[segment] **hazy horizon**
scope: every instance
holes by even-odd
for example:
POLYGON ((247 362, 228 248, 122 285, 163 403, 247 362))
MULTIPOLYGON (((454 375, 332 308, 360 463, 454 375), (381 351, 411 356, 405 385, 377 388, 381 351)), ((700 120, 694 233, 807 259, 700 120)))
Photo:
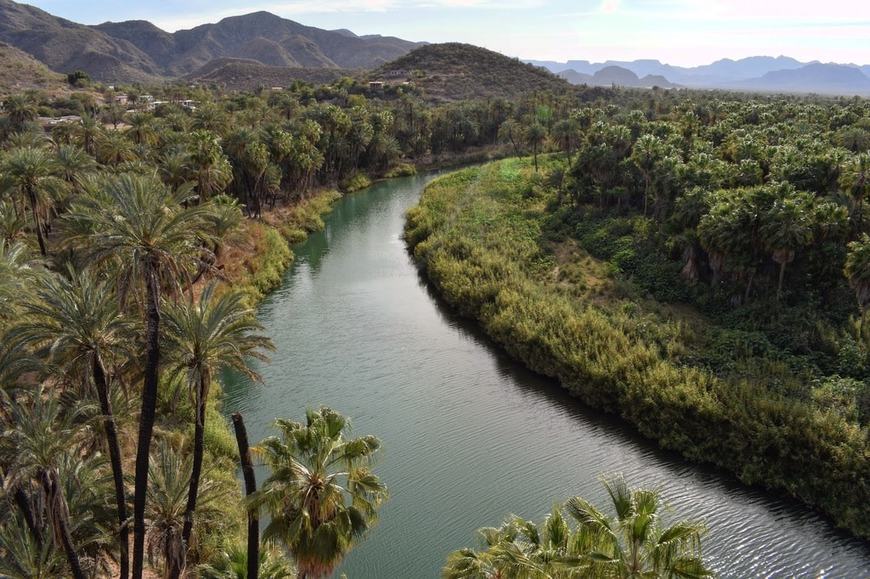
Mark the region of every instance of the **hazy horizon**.
POLYGON ((677 66, 696 66, 724 58, 738 59, 753 56, 788 56, 804 61, 870 64, 870 12, 862 2, 832 0, 823 5, 816 2, 776 0, 764 3, 742 0, 705 2, 698 0, 596 0, 592 1, 488 0, 340 0, 335 2, 267 0, 240 5, 228 0, 172 0, 155 4, 135 4, 101 0, 34 0, 27 2, 53 14, 87 24, 137 19, 148 20, 167 31, 190 28, 231 16, 264 10, 315 27, 330 29, 347 28, 358 34, 382 34, 417 41, 440 42, 466 42, 525 59, 562 61, 581 60, 591 61, 653 59, 677 66))

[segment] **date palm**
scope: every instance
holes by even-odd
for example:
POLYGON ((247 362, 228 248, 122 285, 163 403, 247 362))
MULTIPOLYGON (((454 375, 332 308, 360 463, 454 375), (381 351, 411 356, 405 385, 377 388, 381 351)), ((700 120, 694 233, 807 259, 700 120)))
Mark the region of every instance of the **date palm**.
POLYGON ((4 107, 10 123, 14 131, 21 131, 27 123, 36 119, 38 115, 36 104, 33 101, 22 95, 14 95, 7 98, 4 103, 4 107))
POLYGON ((200 255, 203 232, 201 227, 203 211, 198 207, 184 208, 187 199, 175 194, 154 176, 124 174, 105 180, 97 194, 82 197, 64 218, 69 232, 68 243, 79 246, 95 262, 110 262, 118 271, 118 283, 121 295, 125 296, 130 288, 141 288, 145 295, 145 366, 136 461, 133 522, 134 528, 133 577, 141 579, 143 570, 145 531, 145 511, 148 475, 148 463, 155 418, 160 365, 160 305, 163 282, 177 286, 179 279, 188 275, 195 267, 200 255))
POLYGON ((251 309, 245 305, 244 295, 236 291, 228 291, 221 294, 216 293, 217 285, 209 284, 196 303, 192 300, 169 305, 164 310, 164 332, 166 340, 167 366, 174 372, 183 373, 194 400, 195 428, 192 466, 182 537, 184 545, 189 545, 193 525, 203 461, 206 407, 212 381, 222 368, 231 368, 254 379, 260 378, 247 364, 249 358, 265 359, 263 351, 273 348, 268 337, 257 334, 262 328, 251 309))
POLYGON ((32 347, 43 349, 47 353, 48 361, 70 374, 75 373, 91 377, 98 397, 104 432, 112 469, 118 524, 117 536, 120 553, 119 564, 121 577, 126 578, 129 574, 129 561, 128 550, 129 536, 126 493, 124 483, 123 462, 116 423, 111 401, 110 382, 105 361, 125 352, 127 344, 133 341, 131 326, 119 313, 115 295, 107 283, 97 281, 89 271, 77 273, 71 270, 68 277, 48 276, 37 285, 37 299, 26 304, 27 320, 9 333, 10 339, 18 339, 32 347))
POLYGON ((255 510, 265 508, 271 519, 264 531, 264 540, 281 543, 294 555, 299 579, 313 579, 329 576, 344 557, 376 521, 377 509, 386 497, 386 489, 369 467, 381 443, 373 435, 347 439, 348 419, 333 410, 323 407, 318 410, 308 410, 305 423, 279 419, 275 424, 282 435, 265 438, 256 450, 271 470, 271 474, 258 491, 249 498, 248 507, 255 510))
POLYGON ((50 542, 38 542, 19 517, 4 518, 4 524, 0 526, 0 576, 12 579, 52 579, 62 576, 66 570, 66 563, 63 557, 53 546, 50 542))
POLYGON ((660 518, 661 500, 657 491, 630 488, 620 476, 603 481, 610 498, 616 517, 607 516, 582 497, 574 497, 567 502, 565 511, 578 522, 575 539, 588 566, 590 576, 624 578, 659 577, 699 578, 713 576, 701 560, 701 538, 706 530, 701 523, 685 520, 663 528, 660 518))
POLYGON ((3 176, 0 186, 20 196, 29 204, 34 229, 42 256, 47 255, 42 217, 53 196, 63 189, 63 183, 57 176, 57 167, 50 153, 46 149, 30 147, 12 149, 4 158, 0 171, 3 176))
POLYGON ((31 396, 16 400, 11 409, 11 418, 16 427, 3 433, 5 450, 13 454, 7 459, 8 469, 6 484, 16 488, 29 480, 41 490, 38 504, 43 505, 55 544, 65 553, 70 572, 75 579, 84 579, 85 576, 77 549, 72 537, 69 509, 58 470, 61 462, 66 454, 77 452, 77 441, 80 437, 81 427, 76 424, 74 414, 64 411, 57 399, 40 389, 34 392, 31 396))
MULTIPOLYGON (((165 577, 179 577, 185 568, 185 549, 182 533, 187 491, 192 469, 192 463, 189 457, 182 455, 165 440, 161 440, 150 458, 147 514, 150 525, 148 537, 148 550, 149 558, 153 563, 162 560, 165 577)), ((211 480, 207 479, 203 482, 201 507, 215 512, 214 503, 217 497, 216 487, 211 480)))

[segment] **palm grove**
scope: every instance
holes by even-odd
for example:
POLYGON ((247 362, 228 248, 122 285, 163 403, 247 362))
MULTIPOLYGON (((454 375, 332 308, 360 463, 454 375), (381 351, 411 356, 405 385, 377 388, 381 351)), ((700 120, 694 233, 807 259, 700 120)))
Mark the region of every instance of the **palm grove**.
MULTIPOLYGON (((347 438, 345 419, 328 408, 308 412, 303 422, 277 421, 278 436, 263 441, 253 450, 270 468, 270 476, 243 501, 234 475, 240 454, 219 411, 220 373, 226 367, 249 373, 246 358, 266 356, 270 346, 253 316, 251 296, 222 285, 221 260, 246 223, 288 203, 302 203, 335 183, 350 191, 376 177, 411 172, 414 164, 471 160, 486 152, 533 156, 559 150, 572 164, 564 179, 563 222, 575 224, 585 207, 643 211, 668 227, 646 233, 685 260, 684 275, 729 303, 750 304, 764 296, 800 305, 802 296, 835 296, 849 280, 863 309, 870 285, 870 250, 863 213, 869 127, 866 103, 755 102, 698 93, 696 104, 677 93, 588 90, 432 106, 412 92, 369 99, 365 87, 347 79, 331 86, 296 85, 289 91, 236 94, 166 87, 166 100, 197 99, 195 110, 172 104, 123 110, 87 90, 60 97, 31 94, 5 98, 0 159, 0 316, 3 437, 0 458, 3 487, 0 572, 14 577, 88 576, 112 573, 141 577, 147 563, 170 578, 194 572, 207 576, 323 576, 330 573, 370 526, 387 492, 369 467, 380 446, 374 437, 347 438), (244 523, 256 538, 259 512, 270 513, 262 550, 258 539, 240 547, 244 523), (43 130, 37 118, 75 113, 82 119, 43 130)), ((656 558, 655 572, 674 575, 675 565, 703 574, 696 550, 700 528, 691 523, 664 545, 650 497, 628 494, 612 524, 569 506, 578 523, 569 550, 566 536, 547 538, 570 562, 587 566, 604 552, 620 570, 626 549, 656 558), (616 530, 637 515, 649 523, 649 532, 623 543, 616 530)), ((853 350, 818 360, 824 380, 816 397, 852 422, 864 419, 864 349, 855 337, 853 350), (842 359, 836 370, 824 365, 842 359)), ((500 549, 521 548, 534 559, 534 541, 512 521, 483 560, 489 566, 500 549)), ((556 571, 538 567, 465 576, 558 576, 556 571)), ((834 310, 828 328, 843 328, 849 315, 845 307, 834 310)), ((464 566, 452 557, 444 574, 464 566)), ((845 329, 835 339, 850 340, 845 329)))

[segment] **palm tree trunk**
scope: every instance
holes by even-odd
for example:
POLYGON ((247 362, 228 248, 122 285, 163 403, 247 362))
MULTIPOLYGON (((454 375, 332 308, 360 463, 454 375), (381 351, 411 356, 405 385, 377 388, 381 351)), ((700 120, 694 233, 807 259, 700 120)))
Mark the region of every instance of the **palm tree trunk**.
POLYGON ((76 579, 86 579, 83 571, 70 534, 68 516, 68 511, 56 471, 51 470, 42 472, 41 476, 43 488, 47 499, 47 505, 58 540, 61 544, 67 559, 72 575, 76 579))
POLYGON ((185 510, 182 537, 184 549, 188 548, 193 525, 193 517, 195 512, 197 499, 199 482, 202 468, 204 448, 204 430, 206 403, 210 378, 207 370, 201 370, 196 399, 194 444, 193 453, 193 461, 187 501, 185 510))
POLYGON ((35 193, 29 186, 27 192, 32 214, 33 216, 35 229, 40 250, 42 257, 47 255, 45 243, 43 236, 42 227, 37 207, 37 203, 35 193))
POLYGON ((144 518, 147 494, 149 457, 155 417, 158 390, 159 366, 159 327, 160 323, 159 300, 159 289, 157 275, 157 265, 153 256, 146 265, 145 271, 147 298, 146 325, 146 358, 135 472, 134 507, 134 544, 132 569, 134 579, 142 579, 144 560, 145 524, 144 518))
POLYGON ((21 512, 26 524, 32 535, 37 545, 41 548, 43 541, 42 535, 33 512, 31 501, 26 492, 19 486, 14 490, 14 499, 16 504, 21 512))
POLYGON ((120 578, 125 579, 129 578, 129 531, 126 506, 126 494, 124 486, 124 480, 122 459, 115 420, 113 414, 105 371, 100 355, 96 353, 93 358, 93 376, 98 395, 104 422, 105 432, 112 470, 119 523, 119 529, 118 534, 120 555, 119 560, 120 578))
POLYGON ((781 291, 783 283, 786 266, 787 262, 783 261, 780 265, 779 277, 778 282, 776 298, 778 300, 780 299, 781 291))
MULTIPOLYGON (((256 492, 256 482, 245 424, 242 415, 237 412, 232 415, 234 428, 239 450, 240 460, 245 486, 246 497, 256 492)), ((257 579, 259 567, 259 518, 257 512, 249 510, 248 515, 247 544, 247 579, 257 579)))

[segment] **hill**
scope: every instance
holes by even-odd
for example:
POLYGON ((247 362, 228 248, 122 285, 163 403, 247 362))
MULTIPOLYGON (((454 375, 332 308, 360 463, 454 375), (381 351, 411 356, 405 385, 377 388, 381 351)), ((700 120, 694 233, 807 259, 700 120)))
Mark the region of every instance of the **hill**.
POLYGON ((264 65, 286 67, 344 69, 370 69, 408 53, 420 44, 396 38, 374 35, 358 36, 347 30, 330 31, 308 26, 264 12, 226 18, 218 22, 172 33, 164 31, 149 22, 141 20, 87 26, 56 17, 40 9, 8 0, 0 0, 0 40, 18 48, 39 60, 55 71, 65 73, 78 69, 86 71, 95 79, 107 81, 149 81, 161 78, 178 78, 194 72, 214 59, 239 58, 257 61, 264 65))
POLYGON ((278 66, 269 66, 253 60, 226 58, 220 58, 211 61, 196 71, 183 77, 185 81, 205 85, 213 85, 232 90, 253 90, 260 87, 287 87, 297 80, 315 83, 331 83, 343 77, 358 74, 358 71, 333 68, 313 68, 278 66))
POLYGON ((62 89, 66 87, 66 80, 64 76, 51 71, 43 64, 26 53, 4 43, 0 43, 0 94, 7 92, 19 92, 31 89, 62 89))
POLYGON ((546 70, 480 47, 458 43, 424 45, 370 73, 371 80, 390 80, 411 81, 424 92, 427 98, 437 101, 451 101, 476 98, 501 97, 510 98, 536 91, 563 91, 571 87, 568 83, 546 70))

